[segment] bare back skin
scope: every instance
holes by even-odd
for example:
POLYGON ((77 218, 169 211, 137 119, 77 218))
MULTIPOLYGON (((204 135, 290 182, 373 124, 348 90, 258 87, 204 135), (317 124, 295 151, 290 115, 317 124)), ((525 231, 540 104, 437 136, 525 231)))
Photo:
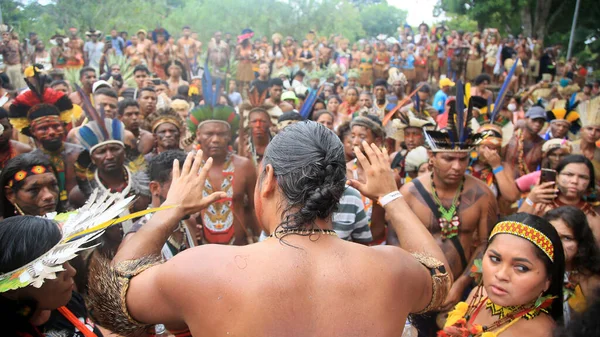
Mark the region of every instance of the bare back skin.
MULTIPOLYGON (((370 248, 346 242, 334 237, 322 237, 318 239, 322 245, 310 244, 310 249, 302 249, 308 240, 301 241, 289 236, 287 241, 298 248, 287 246, 272 238, 263 243, 242 247, 220 246, 213 245, 194 248, 177 255, 169 269, 161 272, 171 274, 172 278, 165 279, 162 296, 182 305, 183 317, 193 336, 400 336, 410 309, 405 303, 414 303, 422 294, 409 293, 409 287, 398 287, 404 281, 403 275, 425 273, 425 269, 417 264, 405 263, 402 258, 396 258, 401 249, 394 247, 370 248)), ((140 302, 129 296, 128 306, 132 312, 136 312, 140 302)), ((135 317, 144 321, 146 316, 135 317)), ((132 288, 136 285, 134 278, 132 288)))

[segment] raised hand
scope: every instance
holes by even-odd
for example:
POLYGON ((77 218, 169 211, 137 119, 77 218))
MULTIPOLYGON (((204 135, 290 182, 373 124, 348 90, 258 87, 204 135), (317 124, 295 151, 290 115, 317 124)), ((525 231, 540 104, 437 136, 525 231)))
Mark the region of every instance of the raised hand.
POLYGON ((552 202, 552 200, 556 198, 557 194, 557 190, 555 186, 555 181, 550 181, 534 186, 529 193, 528 197, 531 201, 535 203, 539 203, 548 204, 552 202))
POLYGON ((193 152, 189 153, 181 170, 178 160, 173 163, 172 180, 171 185, 164 205, 177 205, 184 215, 189 215, 200 211, 204 209, 214 202, 226 197, 226 192, 215 192, 203 199, 203 192, 205 181, 212 164, 212 158, 209 158, 202 167, 202 152, 200 149, 194 156, 193 152))
POLYGON ((369 144, 364 140, 362 146, 367 157, 363 153, 358 147, 353 148, 358 160, 363 168, 366 175, 366 182, 364 183, 352 179, 348 181, 349 185, 359 190, 363 195, 368 197, 373 200, 377 200, 381 197, 398 190, 395 182, 393 170, 389 164, 390 160, 387 149, 380 150, 375 144, 369 144))

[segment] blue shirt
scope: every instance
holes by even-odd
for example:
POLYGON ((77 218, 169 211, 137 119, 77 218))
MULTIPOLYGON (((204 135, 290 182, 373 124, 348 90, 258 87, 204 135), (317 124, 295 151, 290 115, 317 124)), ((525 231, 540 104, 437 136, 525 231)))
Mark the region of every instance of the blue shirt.
POLYGON ((435 94, 433 102, 433 107, 440 113, 444 113, 445 109, 445 103, 448 97, 448 95, 441 90, 440 90, 435 94))

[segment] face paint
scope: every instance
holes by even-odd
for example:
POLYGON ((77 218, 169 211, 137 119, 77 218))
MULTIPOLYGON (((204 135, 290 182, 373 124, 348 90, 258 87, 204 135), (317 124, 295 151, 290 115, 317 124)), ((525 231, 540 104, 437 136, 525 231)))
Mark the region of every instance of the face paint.
POLYGON ((64 127, 62 122, 58 116, 47 116, 38 118, 31 122, 31 132, 34 138, 39 141, 46 150, 55 151, 59 149, 62 145, 62 140, 64 136, 64 127))

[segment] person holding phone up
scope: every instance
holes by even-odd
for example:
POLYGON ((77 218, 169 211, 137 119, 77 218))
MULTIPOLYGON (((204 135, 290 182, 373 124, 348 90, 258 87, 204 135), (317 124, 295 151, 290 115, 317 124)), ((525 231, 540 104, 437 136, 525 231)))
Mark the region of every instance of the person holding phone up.
POLYGON ((537 215, 542 215, 549 211, 562 206, 574 206, 581 210, 585 213, 596 242, 600 244, 600 203, 596 201, 595 180, 594 170, 591 161, 582 155, 569 155, 562 159, 559 163, 555 171, 546 169, 541 174, 540 183, 533 187, 525 201, 519 209, 519 212, 524 212, 537 215))

